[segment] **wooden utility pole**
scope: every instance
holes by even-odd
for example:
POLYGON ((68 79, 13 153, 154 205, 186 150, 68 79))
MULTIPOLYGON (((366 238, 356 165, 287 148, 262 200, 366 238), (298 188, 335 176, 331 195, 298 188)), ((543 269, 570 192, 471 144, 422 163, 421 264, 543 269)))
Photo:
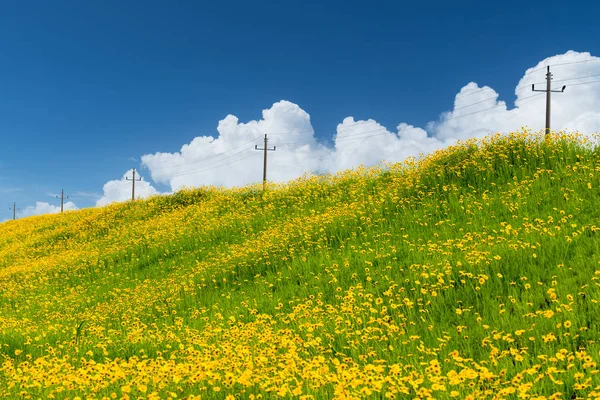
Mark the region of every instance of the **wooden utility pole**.
POLYGON ((535 84, 532 84, 532 91, 539 92, 546 92, 546 119, 545 134, 549 136, 551 129, 550 127, 551 123, 551 93, 554 92, 562 93, 566 89, 566 85, 560 90, 552 90, 551 87, 552 74, 550 71, 550 66, 547 67, 546 82, 546 90, 535 90, 535 84))
POLYGON ((276 146, 275 146, 271 149, 268 148, 268 141, 267 134, 265 134, 264 139, 264 148, 260 149, 256 144, 255 146, 255 150, 259 150, 264 151, 264 155, 263 176, 263 190, 264 190, 266 186, 267 174, 267 152, 270 151, 274 151, 276 150, 276 146))
MULTIPOLYGON (((64 193, 64 189, 61 189, 61 193, 60 198, 57 194, 56 198, 61 200, 61 214, 64 210, 64 202, 65 198, 64 193)), ((67 196, 66 198, 68 199, 69 197, 67 196)))
POLYGON ((16 210, 17 212, 16 202, 14 202, 12 208, 10 208, 8 209, 13 211, 13 220, 16 220, 16 210))
POLYGON ((135 182, 138 181, 138 182, 142 180, 141 177, 137 179, 136 178, 136 171, 134 167, 132 174, 134 176, 130 179, 129 177, 126 177, 126 180, 128 180, 132 181, 132 201, 136 200, 135 199, 135 182))

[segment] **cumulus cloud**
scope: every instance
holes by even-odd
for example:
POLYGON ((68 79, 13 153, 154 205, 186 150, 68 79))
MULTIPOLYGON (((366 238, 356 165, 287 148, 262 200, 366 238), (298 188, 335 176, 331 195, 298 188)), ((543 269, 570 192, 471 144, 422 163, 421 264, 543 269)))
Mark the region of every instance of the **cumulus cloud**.
POLYGON ((452 141, 442 140, 428 136, 426 130, 404 123, 398 125, 395 132, 391 132, 374 120, 356 121, 351 117, 347 117, 337 128, 337 132, 334 139, 334 148, 330 150, 332 163, 327 167, 329 171, 334 172, 355 167, 359 165, 375 165, 382 161, 393 162, 401 161, 410 156, 416 156, 430 152, 448 145, 452 141))
MULTIPOLYGON (((451 109, 441 113, 439 119, 419 128, 403 122, 396 126, 395 130, 386 128, 373 119, 356 121, 353 117, 346 117, 337 127, 332 146, 327 146, 318 142, 308 113, 297 105, 287 101, 280 101, 263 111, 261 120, 241 122, 232 114, 219 121, 216 136, 201 136, 182 146, 180 152, 147 154, 141 157, 142 165, 148 169, 153 180, 170 186, 172 190, 187 186, 213 185, 236 186, 260 181, 262 177, 262 152, 254 150, 255 143, 262 148, 264 133, 268 134, 270 146, 277 146, 276 152, 269 154, 268 180, 273 181, 284 181, 298 177, 307 172, 319 173, 334 172, 360 165, 375 165, 382 161, 398 162, 409 156, 418 156, 465 139, 482 137, 490 133, 514 131, 526 126, 536 130, 543 129, 545 121, 545 94, 531 91, 531 84, 537 84, 539 89, 545 89, 546 65, 552 65, 554 89, 567 85, 565 93, 552 94, 552 125, 554 129, 575 130, 585 133, 600 132, 600 84, 591 82, 600 79, 600 61, 588 53, 570 52, 547 58, 527 69, 515 88, 516 102, 507 101, 493 88, 473 82, 467 83, 456 95, 451 109)), ((126 199, 130 186, 127 182, 122 188, 121 200, 126 199)))
POLYGON ((184 186, 214 185, 235 186, 260 181, 262 177, 262 152, 255 149, 255 144, 261 149, 264 145, 264 134, 268 134, 268 147, 276 146, 276 154, 269 154, 269 180, 283 181, 295 178, 307 171, 324 172, 330 150, 316 141, 309 115, 297 105, 287 101, 281 101, 264 111, 262 120, 240 123, 237 117, 230 115, 220 121, 217 127, 218 137, 204 136, 198 137, 182 147, 180 151, 175 153, 156 153, 142 156, 142 164, 148 168, 154 181, 167 184, 174 190, 184 186))
MULTIPOLYGON (((103 194, 101 198, 97 200, 96 205, 99 206, 103 206, 115 202, 130 200, 132 195, 132 182, 127 180, 126 177, 131 179, 133 170, 128 170, 121 179, 107 182, 103 187, 103 194)), ((158 192, 150 183, 139 176, 136 176, 136 179, 140 178, 143 180, 135 182, 135 195, 136 199, 141 198, 145 198, 152 195, 158 194, 158 192)))
POLYGON ((427 128, 430 135, 439 138, 450 138, 465 139, 484 136, 492 132, 504 132, 513 131, 525 126, 541 131, 545 125, 545 93, 531 91, 531 85, 536 83, 536 89, 545 89, 546 66, 551 65, 553 74, 552 89, 560 90, 563 85, 567 86, 565 93, 552 93, 552 128, 558 130, 577 130, 583 133, 592 133, 600 131, 600 84, 590 82, 599 80, 600 67, 599 58, 586 53, 570 51, 564 54, 546 58, 533 67, 526 70, 515 89, 516 100, 513 107, 509 107, 506 102, 498 99, 499 93, 486 86, 481 87, 471 81, 456 95, 453 110, 443 113, 438 121, 428 124, 427 128))
MULTIPOLYGON (((20 218, 36 215, 58 213, 62 210, 60 206, 53 205, 46 202, 36 202, 35 206, 28 206, 21 210, 17 212, 17 216, 20 218)), ((73 202, 69 201, 64 203, 64 210, 67 211, 73 210, 77 210, 78 208, 73 202)))

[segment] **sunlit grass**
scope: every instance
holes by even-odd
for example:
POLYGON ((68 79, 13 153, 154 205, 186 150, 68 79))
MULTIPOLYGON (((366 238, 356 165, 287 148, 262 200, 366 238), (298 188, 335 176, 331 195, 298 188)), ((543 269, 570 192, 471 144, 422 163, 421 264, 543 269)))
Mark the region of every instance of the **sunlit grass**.
POLYGON ((271 185, 265 194, 257 186, 235 189, 201 188, 135 202, 0 223, 0 394, 16 398, 159 398, 197 396, 204 398, 270 398, 274 397, 335 398, 568 398, 600 396, 598 328, 600 264, 600 199, 600 154, 579 136, 560 134, 546 140, 539 134, 523 132, 462 143, 417 160, 374 168, 362 168, 327 177, 307 176, 285 185, 271 185))

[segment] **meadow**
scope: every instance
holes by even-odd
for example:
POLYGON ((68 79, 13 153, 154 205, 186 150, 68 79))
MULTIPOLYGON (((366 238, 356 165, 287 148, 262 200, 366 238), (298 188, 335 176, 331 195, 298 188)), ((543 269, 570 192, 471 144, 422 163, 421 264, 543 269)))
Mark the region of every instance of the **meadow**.
POLYGON ((261 399, 274 398, 568 399, 600 397, 600 325, 600 149, 590 146, 585 138, 560 133, 547 138, 540 134, 525 131, 464 142, 421 158, 372 168, 360 168, 330 176, 306 176, 287 184, 226 189, 210 187, 183 190, 175 194, 54 215, 32 217, 0 224, 0 396, 11 398, 144 398, 261 399))

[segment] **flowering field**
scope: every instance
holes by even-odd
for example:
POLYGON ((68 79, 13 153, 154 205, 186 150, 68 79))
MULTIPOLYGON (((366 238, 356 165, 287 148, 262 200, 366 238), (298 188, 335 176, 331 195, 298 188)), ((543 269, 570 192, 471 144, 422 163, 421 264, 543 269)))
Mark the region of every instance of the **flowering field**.
POLYGON ((104 207, 0 223, 0 396, 16 398, 315 398, 491 398, 566 399, 600 397, 600 304, 600 150, 592 150, 583 139, 562 135, 545 140, 539 135, 523 132, 459 144, 416 161, 370 169, 360 169, 328 177, 306 177, 261 193, 259 186, 236 189, 204 188, 104 207))

